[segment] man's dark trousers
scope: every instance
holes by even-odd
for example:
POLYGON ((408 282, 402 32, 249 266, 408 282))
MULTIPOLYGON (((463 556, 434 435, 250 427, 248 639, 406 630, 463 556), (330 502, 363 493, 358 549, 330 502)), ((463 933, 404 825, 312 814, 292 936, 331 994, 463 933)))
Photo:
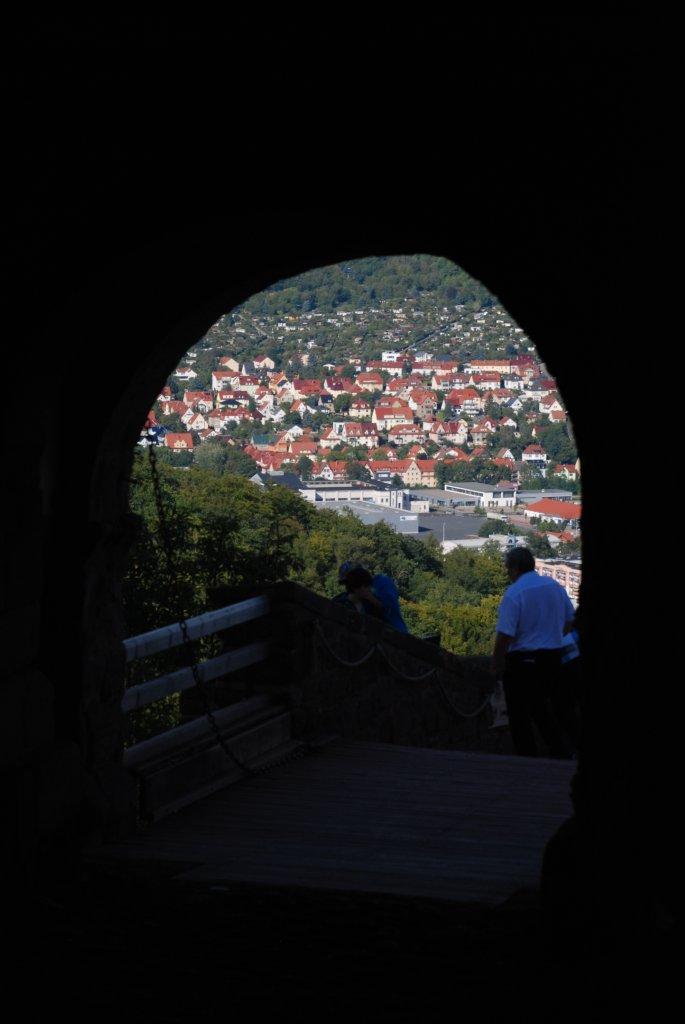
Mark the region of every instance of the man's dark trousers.
POLYGON ((503 681, 511 733, 516 754, 523 756, 538 756, 539 752, 533 728, 534 722, 548 750, 548 756, 564 758, 569 756, 569 751, 558 725, 551 704, 550 698, 559 677, 561 652, 560 650, 517 651, 506 655, 503 681))

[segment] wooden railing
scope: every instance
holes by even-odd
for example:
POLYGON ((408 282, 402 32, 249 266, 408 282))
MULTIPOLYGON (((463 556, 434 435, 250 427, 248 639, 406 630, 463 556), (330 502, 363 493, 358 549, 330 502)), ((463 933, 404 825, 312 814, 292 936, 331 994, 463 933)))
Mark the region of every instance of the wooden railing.
MULTIPOLYGON (((196 640, 222 632, 234 626, 263 617, 269 612, 269 600, 264 596, 259 596, 186 620, 186 635, 189 640, 196 640)), ((192 667, 184 667, 130 687, 124 692, 120 709, 125 713, 139 710, 165 697, 183 692, 196 686, 196 679, 192 667)), ((154 756, 171 750, 176 746, 204 736, 211 729, 204 716, 128 747, 124 754, 124 764, 131 768, 154 756)), ((264 661, 268 655, 268 641, 260 640, 196 664, 195 669, 201 683, 208 683, 243 668, 264 661)), ((185 642, 181 624, 175 623, 123 641, 127 663, 179 647, 185 642)), ((234 709, 229 707, 213 713, 218 726, 230 722, 235 715, 234 709)), ((258 702, 264 698, 253 698, 258 702)))

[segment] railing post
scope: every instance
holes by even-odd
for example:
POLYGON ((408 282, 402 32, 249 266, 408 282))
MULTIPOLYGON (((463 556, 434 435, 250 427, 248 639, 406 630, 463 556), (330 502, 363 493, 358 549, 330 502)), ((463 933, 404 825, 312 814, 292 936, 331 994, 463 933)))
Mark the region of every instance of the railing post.
POLYGON ((297 601, 293 600, 288 582, 274 585, 271 592, 272 611, 271 618, 272 625, 271 664, 271 671, 277 681, 278 690, 286 697, 291 708, 296 708, 301 704, 303 695, 303 680, 311 673, 313 654, 313 620, 297 601))

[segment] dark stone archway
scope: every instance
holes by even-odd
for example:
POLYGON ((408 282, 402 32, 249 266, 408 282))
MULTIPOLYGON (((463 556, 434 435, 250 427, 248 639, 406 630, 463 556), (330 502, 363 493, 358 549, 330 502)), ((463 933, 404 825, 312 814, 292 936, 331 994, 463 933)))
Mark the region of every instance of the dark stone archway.
MULTIPOLYGON (((655 892, 643 872, 636 880, 632 910, 625 907, 623 880, 616 868, 641 821, 637 843, 644 857, 665 827, 647 798, 658 761, 631 777, 626 768, 631 707, 615 695, 648 652, 655 678, 662 633, 657 607, 641 610, 640 636, 625 640, 635 616, 636 584, 604 512, 614 499, 607 423, 622 422, 624 399, 617 385, 603 390, 601 403, 590 401, 594 381, 615 381, 616 351, 645 338, 634 312, 634 268, 644 257, 629 169, 643 160, 628 126, 633 90, 619 87, 593 50, 585 62, 537 67, 535 45, 518 39, 521 63, 488 88, 478 71, 480 109, 497 112, 498 146, 487 161, 391 161, 368 133, 347 156, 332 146, 308 166, 248 159, 249 144, 231 149, 230 183, 223 165, 208 170, 201 144, 173 164, 160 162, 161 142, 144 127, 124 132, 118 145, 96 127, 65 140, 49 100, 54 90, 54 67, 48 59, 23 92, 31 135, 23 149, 12 248, 13 287, 5 321, 9 334, 6 444, 3 620, 9 637, 2 669, 3 784, 12 836, 7 855, 15 873, 40 849, 56 851, 90 833, 126 828, 131 805, 119 764, 118 705, 121 665, 117 580, 130 538, 126 516, 127 460, 145 410, 174 362, 221 312, 278 279, 349 257, 420 251, 445 256, 485 283, 530 336, 564 393, 582 452, 584 493, 583 632, 591 685, 583 766, 585 855, 592 860, 592 890, 605 922, 642 922, 655 892), (526 116, 542 101, 544 118, 526 116)), ((112 107, 153 79, 144 72, 89 70, 112 107)), ((58 100, 72 110, 83 82, 70 72, 58 100)))

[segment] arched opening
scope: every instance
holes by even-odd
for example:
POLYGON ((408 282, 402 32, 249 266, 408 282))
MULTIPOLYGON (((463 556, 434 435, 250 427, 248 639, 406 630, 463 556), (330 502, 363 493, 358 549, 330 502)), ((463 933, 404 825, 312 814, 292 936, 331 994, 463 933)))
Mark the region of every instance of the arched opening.
MULTIPOLYGON (((86 571, 85 621, 88 640, 87 661, 81 691, 71 679, 76 696, 69 701, 67 721, 75 705, 86 720, 81 735, 90 773, 98 778, 106 800, 110 823, 117 827, 126 819, 127 796, 122 794, 121 776, 116 772, 120 757, 119 712, 120 685, 124 669, 120 645, 124 632, 118 588, 113 582, 121 578, 124 555, 131 542, 125 532, 130 452, 140 429, 140 411, 148 408, 162 381, 185 352, 223 310, 236 304, 235 294, 227 301, 208 303, 206 292, 196 281, 184 282, 172 279, 153 296, 144 288, 130 304, 131 322, 142 324, 141 332, 126 350, 132 354, 125 374, 134 378, 134 384, 119 383, 115 390, 121 396, 107 429, 99 453, 91 496, 92 541, 86 571), (163 326, 154 325, 159 296, 166 296, 173 308, 163 326), (142 351, 152 353, 137 374, 131 370, 142 351), (150 337, 162 337, 158 345, 150 345, 150 337), (189 311, 202 307, 203 313, 195 317, 189 311), (130 400, 138 393, 137 404, 130 400)), ((548 299, 537 305, 535 290, 526 284, 526 274, 507 276, 502 266, 490 266, 475 254, 471 263, 472 271, 481 266, 480 278, 491 282, 511 310, 518 308, 517 322, 527 325, 534 336, 542 338, 549 329, 549 365, 571 405, 579 435, 593 422, 590 411, 579 402, 580 385, 573 373, 573 360, 566 357, 569 325, 556 323, 554 304, 548 299)), ((583 448, 585 476, 596 465, 591 444, 583 448)), ((80 593, 70 593, 71 606, 80 609, 80 593)), ((300 266, 290 268, 294 273, 316 262, 303 259, 300 266)), ((111 343, 121 325, 116 323, 107 337, 111 343)), ((66 660, 70 648, 53 647, 66 660)), ((211 275, 211 266, 202 266, 197 272, 211 275)), ((245 286, 241 297, 247 298, 254 288, 245 286)), ((72 581, 62 573, 60 579, 68 588, 72 581)), ((219 294, 219 284, 214 276, 211 287, 219 294)), ((329 254, 328 262, 341 257, 339 252, 329 254)), ((55 549, 53 558, 59 562, 60 549, 55 549)), ((591 542, 595 534, 592 530, 585 535, 591 542)), ((347 251, 358 256, 361 247, 347 251)), ((59 636, 69 638, 71 634, 64 630, 59 636)), ((98 309, 98 297, 93 299, 93 308, 98 309)), ((172 255, 181 261, 178 250, 172 255)))
MULTIPOLYGON (((350 470, 362 466, 368 483, 389 495, 401 490, 406 507, 385 506, 386 526, 374 534, 375 552, 365 546, 364 525, 352 528, 330 537, 327 550, 334 556, 322 579, 316 580, 316 559, 303 557, 309 541, 306 530, 300 530, 299 562, 294 573, 323 596, 333 597, 337 562, 364 551, 378 559, 382 543, 400 581, 405 613, 414 633, 443 633, 446 650, 465 657, 484 657, 491 648, 497 600, 505 583, 502 567, 498 582, 484 580, 495 568, 495 550, 534 536, 542 555, 554 555, 547 535, 531 531, 531 522, 522 514, 520 527, 510 520, 517 485, 546 481, 546 466, 531 472, 523 453, 549 455, 536 440, 535 427, 553 420, 544 398, 557 395, 555 383, 545 378, 544 368, 530 351, 529 339, 491 295, 452 264, 439 260, 438 285, 428 289, 420 283, 430 271, 420 262, 432 258, 414 257, 414 280, 400 305, 391 285, 372 311, 344 308, 361 304, 353 291, 341 297, 339 281, 318 286, 333 289, 338 318, 331 317, 327 341, 318 320, 325 319, 320 300, 311 296, 303 315, 318 342, 287 318, 277 293, 296 287, 286 280, 266 294, 274 300, 257 295, 217 322, 192 345, 190 360, 181 357, 166 383, 156 382, 154 441, 160 441, 159 426, 175 441, 188 438, 180 461, 190 463, 189 451, 213 453, 204 470, 244 449, 262 472, 254 487, 273 482, 299 451, 293 434, 280 455, 275 444, 255 441, 255 424, 265 422, 308 432, 317 443, 313 453, 329 470, 344 461, 350 470), (440 521, 423 528, 424 550, 433 553, 420 560, 417 547, 401 541, 402 520, 430 513, 426 503, 440 521), (261 331, 258 343, 269 337, 262 314, 255 311, 261 302, 271 326, 281 326, 272 354, 250 351, 255 341, 240 347, 241 322, 261 331), (347 440, 345 427, 368 422, 374 448, 385 448, 386 460, 374 459, 347 440), (401 487, 392 487, 396 472, 384 479, 385 463, 396 461, 405 475, 401 487), (455 586, 461 591, 460 614, 454 623, 441 612, 455 604, 455 586), (469 519, 462 536, 451 544, 444 531, 469 519), (451 547, 460 551, 471 547, 475 553, 467 560, 448 555, 451 547), (466 572, 482 576, 471 593, 464 585, 466 572), (392 431, 403 423, 411 431, 422 431, 421 440, 392 431), (370 408, 359 417, 352 416, 353 397, 370 408), (330 453, 342 457, 333 459, 318 448, 323 436, 330 453), (446 424, 455 424, 460 437, 446 436, 446 424), (319 381, 296 374, 312 373, 318 361, 319 381), (337 331, 348 327, 342 352, 337 331), (429 337, 439 353, 424 350, 429 337), (411 416, 404 421, 398 412, 407 407, 411 416), (472 515, 476 491, 479 519, 472 515), (447 555, 450 572, 445 574, 442 556, 447 555), (398 416, 388 424, 385 409, 398 416), (228 425, 245 421, 246 431, 228 425), (452 483, 449 493, 437 484, 452 483), (299 335, 289 346, 288 333, 299 335)), ((383 292, 383 268, 398 270, 392 259, 351 262, 311 273, 359 276, 367 293, 383 292)), ((396 741, 436 747, 450 745, 443 737, 399 732, 395 723, 391 731, 396 741)), ((280 566, 285 578, 292 577, 292 547, 280 566)), ((361 474, 347 475, 337 483, 353 484, 362 495, 361 474)), ((309 490, 328 488, 317 473, 309 490)), ((323 502, 332 501, 335 482, 332 478, 323 502)), ((527 505, 547 500, 543 494, 531 494, 527 505)), ((144 627, 150 630, 167 622, 149 620, 144 627)), ((374 492, 369 501, 382 506, 383 498, 374 492)), ((195 476, 181 473, 181 487, 195 476)), ((164 566, 156 584, 163 588, 164 566)), ((407 292, 406 280, 394 286, 407 292)), ((315 505, 322 495, 307 495, 315 505)), ((558 544, 576 539, 555 537, 558 544)), ((375 562, 374 571, 390 568, 375 562)), ((264 552, 251 549, 254 560, 264 552)), ((302 296, 294 300, 301 310, 302 296)))
MULTIPOLYGON (((286 466, 312 483, 311 458, 292 459, 294 435, 277 445, 250 445, 250 436, 290 427, 292 432, 314 434, 309 453, 315 456, 319 432, 327 435, 318 456, 339 452, 356 456, 348 468, 356 480, 384 479, 365 467, 387 452, 394 458, 431 457, 432 471, 424 482, 411 478, 421 490, 436 482, 472 480, 492 486, 502 479, 529 493, 519 509, 548 528, 535 552, 539 556, 580 554, 575 504, 558 505, 579 492, 577 454, 557 386, 543 368, 529 340, 488 293, 472 284, 457 267, 454 281, 443 273, 440 296, 424 287, 425 267, 417 285, 409 275, 405 289, 413 335, 428 337, 438 329, 436 370, 422 352, 423 366, 403 362, 403 351, 412 362, 417 346, 408 347, 406 313, 399 310, 373 309, 378 286, 362 260, 323 269, 330 282, 328 307, 319 301, 316 271, 253 297, 235 313, 225 314, 190 352, 189 366, 176 368, 158 397, 152 434, 163 441, 159 457, 175 467, 194 465, 225 467, 242 451, 250 452, 243 464, 276 480, 286 466), (403 435, 399 411, 396 423, 377 424, 370 421, 377 398, 407 406, 414 421, 403 435), (336 354, 321 340, 322 328, 333 333, 362 331, 336 354), (399 351, 388 351, 392 343, 378 338, 374 353, 372 331, 384 327, 393 327, 402 341, 399 351), (364 292, 346 302, 344 286, 355 274, 366 281, 364 292), (254 348, 271 349, 245 377, 254 348), (357 444, 347 438, 348 431, 360 433, 360 421, 371 435, 357 444), (360 385, 355 381, 361 370, 377 371, 376 393, 368 371, 360 385), (411 385, 427 394, 420 409, 411 394, 411 385), (467 454, 477 462, 473 470, 456 462, 467 454), (341 310, 333 328, 326 314, 341 310), (259 303, 267 309, 267 317, 255 316, 259 303), (447 419, 455 432, 453 437, 442 426, 447 419), (296 283, 303 290, 290 299, 296 283), (352 376, 345 382, 335 370, 352 376), (274 386, 280 373, 283 387, 274 386)), ((491 516, 513 504, 498 493, 467 498, 454 492, 449 505, 477 505, 491 516)), ((312 479, 330 484, 331 469, 326 464, 323 477, 317 465, 312 479)), ((513 537, 522 530, 506 523, 500 528, 513 537)), ((479 532, 497 534, 496 521, 479 532)), ((438 511, 446 501, 430 494, 438 511)), ((574 577, 573 599, 577 604, 578 584, 574 577)))

